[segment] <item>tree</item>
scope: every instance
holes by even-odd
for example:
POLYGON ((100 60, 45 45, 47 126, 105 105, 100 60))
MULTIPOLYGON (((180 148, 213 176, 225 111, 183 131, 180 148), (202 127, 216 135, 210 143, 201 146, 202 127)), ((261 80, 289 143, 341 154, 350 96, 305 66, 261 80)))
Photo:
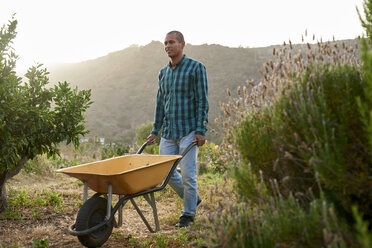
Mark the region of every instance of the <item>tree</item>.
POLYGON ((7 24, 2 26, 0 30, 0 212, 6 207, 6 181, 20 172, 27 160, 32 159, 37 155, 45 153, 52 157, 59 153, 58 145, 65 140, 67 144, 72 143, 77 147, 79 143, 79 137, 86 134, 83 112, 85 112, 91 103, 90 98, 91 94, 90 90, 71 89, 67 82, 59 83, 53 87, 46 87, 49 82, 48 72, 39 65, 31 67, 24 76, 28 82, 22 82, 22 78, 18 77, 15 72, 15 68, 17 57, 11 45, 13 40, 16 36, 17 21, 13 18, 7 24))

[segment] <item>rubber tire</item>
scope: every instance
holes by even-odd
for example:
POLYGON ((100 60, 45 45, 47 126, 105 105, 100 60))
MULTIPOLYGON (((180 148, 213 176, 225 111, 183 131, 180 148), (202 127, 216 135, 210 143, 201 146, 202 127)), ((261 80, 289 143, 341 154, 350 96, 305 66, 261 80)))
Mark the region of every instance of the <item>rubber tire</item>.
MULTIPOLYGON (((75 224, 76 231, 82 231, 92 227, 98 224, 103 222, 105 218, 107 210, 107 199, 97 196, 93 196, 83 204, 78 213, 76 220, 76 226, 75 224)), ((103 245, 111 235, 114 224, 114 218, 107 225, 92 233, 85 235, 78 236, 80 243, 87 247, 99 247, 103 245)))

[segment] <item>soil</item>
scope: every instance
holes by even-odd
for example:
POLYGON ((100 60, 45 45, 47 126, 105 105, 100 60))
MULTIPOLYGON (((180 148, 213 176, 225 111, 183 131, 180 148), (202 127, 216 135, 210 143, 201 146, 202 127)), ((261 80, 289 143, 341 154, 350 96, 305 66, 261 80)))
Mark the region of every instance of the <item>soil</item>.
MULTIPOLYGON (((74 223, 78 211, 81 205, 83 188, 79 181, 61 174, 41 176, 30 176, 30 174, 21 173, 7 182, 8 196, 11 191, 22 190, 26 190, 32 199, 33 192, 58 192, 64 202, 62 210, 55 210, 53 206, 34 206, 30 205, 24 206, 14 206, 12 208, 20 212, 22 216, 21 220, 4 217, 4 213, 0 215, 0 246, 5 247, 36 247, 34 241, 47 239, 48 243, 48 247, 83 247, 75 236, 71 236, 68 232, 68 226, 74 223)), ((168 185, 163 191, 156 193, 157 207, 160 225, 160 231, 156 234, 150 233, 134 208, 129 201, 125 206, 123 212, 123 225, 119 228, 114 228, 113 232, 108 240, 102 247, 138 247, 146 241, 151 240, 147 247, 157 247, 153 235, 166 234, 162 236, 170 237, 177 234, 179 230, 174 225, 178 220, 182 206, 182 202, 171 189, 168 185)), ((154 226, 151 208, 143 198, 139 197, 136 202, 152 226, 154 226)), ((203 216, 207 216, 208 208, 207 200, 205 198, 203 202, 198 208, 198 217, 195 222, 202 222, 203 216)), ((167 239, 169 244, 165 247, 193 247, 192 240, 182 244, 175 239, 167 239)), ((90 195, 96 193, 90 190, 90 195)))

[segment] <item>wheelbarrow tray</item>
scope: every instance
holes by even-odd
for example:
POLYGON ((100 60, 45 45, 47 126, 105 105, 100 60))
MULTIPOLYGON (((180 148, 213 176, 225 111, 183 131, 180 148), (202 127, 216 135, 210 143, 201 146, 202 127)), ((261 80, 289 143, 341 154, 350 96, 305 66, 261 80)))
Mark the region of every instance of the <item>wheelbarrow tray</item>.
POLYGON ((179 155, 154 155, 132 154, 108 159, 71 167, 60 169, 57 171, 79 179, 82 181, 87 183, 89 188, 99 193, 108 193, 108 184, 112 184, 112 193, 122 195, 131 195, 154 187, 163 182, 176 160, 177 160, 183 157, 179 155))

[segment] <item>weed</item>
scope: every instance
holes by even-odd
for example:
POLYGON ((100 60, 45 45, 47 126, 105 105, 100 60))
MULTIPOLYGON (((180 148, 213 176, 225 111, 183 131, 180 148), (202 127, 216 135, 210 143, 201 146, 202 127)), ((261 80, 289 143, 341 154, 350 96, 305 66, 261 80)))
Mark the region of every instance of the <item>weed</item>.
POLYGON ((57 212, 63 211, 62 210, 64 206, 64 201, 62 197, 60 196, 58 192, 46 192, 47 201, 49 205, 54 206, 54 210, 57 212))
POLYGON ((4 248, 17 248, 21 247, 17 244, 13 242, 12 243, 9 247, 6 243, 1 243, 1 247, 4 248))
POLYGON ((47 205, 47 200, 46 200, 39 194, 38 194, 33 198, 32 203, 32 205, 35 206, 43 206, 47 205))
POLYGON ((12 191, 8 194, 10 194, 10 198, 9 205, 11 206, 18 207, 22 207, 29 206, 32 204, 27 191, 24 189, 22 190, 16 191, 12 191))
POLYGON ((137 240, 132 234, 129 238, 129 244, 132 248, 133 247, 136 245, 137 241, 137 240))
POLYGON ((190 237, 186 234, 184 230, 178 230, 176 235, 172 237, 174 238, 172 239, 174 239, 181 245, 187 244, 188 241, 190 237))
POLYGON ((150 247, 151 240, 147 240, 145 241, 139 242, 139 246, 142 248, 146 248, 150 247))
POLYGON ((39 219, 41 217, 39 212, 37 210, 33 209, 31 211, 31 217, 37 219, 39 219))
POLYGON ((124 238, 124 237, 121 233, 117 232, 112 232, 111 237, 114 239, 120 240, 124 238))
POLYGON ((48 247, 48 239, 37 239, 33 240, 33 248, 44 248, 48 247))
POLYGON ((83 201, 82 200, 78 200, 74 205, 76 208, 80 208, 83 204, 83 201))
POLYGON ((0 218, 1 219, 5 219, 18 220, 22 220, 23 218, 22 213, 20 211, 11 209, 9 208, 7 208, 1 213, 0 218))
POLYGON ((77 183, 76 184, 80 187, 81 187, 85 184, 81 181, 79 180, 75 182, 77 183))
POLYGON ((155 241, 156 247, 160 248, 164 248, 168 246, 167 236, 164 234, 156 234, 153 236, 155 239, 155 241))

